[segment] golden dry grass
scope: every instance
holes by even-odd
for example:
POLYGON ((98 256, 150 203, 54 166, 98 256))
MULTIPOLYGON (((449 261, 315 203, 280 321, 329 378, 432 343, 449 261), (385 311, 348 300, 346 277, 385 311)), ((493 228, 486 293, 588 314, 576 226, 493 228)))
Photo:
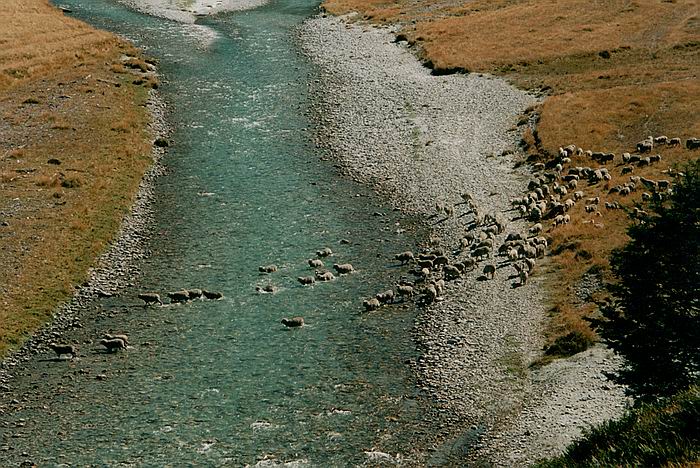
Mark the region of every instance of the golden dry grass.
POLYGON ((85 280, 88 269, 112 238, 131 203, 143 173, 150 163, 150 142, 145 130, 149 117, 144 106, 148 87, 134 85, 134 76, 128 73, 115 73, 112 69, 121 66, 123 54, 136 55, 134 47, 110 35, 67 17, 43 0, 4 0, 0 7, 0 126, 0 213, 8 225, 0 229, 0 355, 17 346, 35 329, 49 319, 56 305, 70 297, 76 285, 85 280), (58 159, 60 164, 50 164, 48 159, 58 159))
MULTIPOLYGON (((700 113, 698 109, 700 58, 700 11, 697 0, 476 0, 470 2, 415 0, 326 0, 323 5, 331 14, 360 13, 358 18, 379 23, 395 23, 401 25, 399 33, 408 40, 420 58, 437 70, 463 70, 496 74, 523 88, 546 92, 547 97, 537 111, 540 117, 536 131, 524 129, 523 139, 532 159, 547 160, 557 153, 558 148, 572 143, 594 151, 616 152, 632 151, 636 142, 651 134, 685 138, 700 135, 700 113)), ((572 224, 551 232, 554 254, 550 264, 552 309, 556 310, 549 331, 552 340, 572 330, 582 330, 586 323, 580 319, 596 310, 590 304, 580 304, 573 298, 572 289, 586 271, 597 271, 610 281, 607 258, 612 249, 625 243, 628 218, 622 211, 602 211, 603 217, 587 215, 581 203, 571 211, 572 224)), ((667 178, 660 171, 695 157, 699 154, 679 149, 662 149, 663 162, 635 173, 652 179, 667 178)), ((583 188, 587 197, 600 196, 606 200, 608 187, 629 180, 617 169, 611 171, 615 177, 610 183, 583 188)), ((590 160, 573 160, 573 165, 598 166, 590 160)), ((639 199, 641 191, 621 202, 628 205, 639 199)))

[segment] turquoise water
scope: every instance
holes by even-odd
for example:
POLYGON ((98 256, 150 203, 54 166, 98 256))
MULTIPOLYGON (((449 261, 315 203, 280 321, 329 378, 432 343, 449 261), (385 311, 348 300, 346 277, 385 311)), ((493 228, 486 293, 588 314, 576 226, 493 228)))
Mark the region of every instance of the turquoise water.
POLYGON ((292 29, 315 10, 316 1, 275 1, 266 7, 205 20, 193 27, 133 13, 108 0, 61 1, 72 8, 76 16, 130 38, 160 60, 161 94, 168 104, 173 143, 164 161, 169 173, 157 181, 155 235, 149 247, 152 251, 133 287, 118 298, 101 301, 101 317, 82 331, 84 357, 70 364, 37 359, 17 384, 26 387, 28 398, 13 415, 13 425, 4 428, 0 457, 13 465, 27 458, 45 467, 63 463, 73 466, 240 466, 265 461, 307 463, 314 466, 351 466, 367 461, 364 451, 378 450, 420 461, 419 440, 428 433, 406 361, 417 357, 410 337, 415 311, 412 305, 396 305, 371 314, 362 314, 361 299, 385 289, 403 272, 392 259, 395 253, 414 247, 420 232, 361 187, 340 178, 311 143, 313 126, 306 116, 309 105, 308 86, 316 72, 298 51, 292 29), (162 292, 194 287, 224 292, 225 300, 143 309, 134 297, 141 291, 162 292), (358 271, 327 284, 301 288, 295 278, 313 273, 305 261, 326 245, 336 252, 326 264, 351 262, 358 271), (131 348, 111 356, 96 352, 95 338, 108 328, 129 333, 131 348), (307 326, 289 331, 280 324, 281 317, 303 315, 307 326), (279 288, 277 294, 257 295, 254 287, 270 283, 279 288), (278 264, 279 272, 260 276, 258 265, 278 264))

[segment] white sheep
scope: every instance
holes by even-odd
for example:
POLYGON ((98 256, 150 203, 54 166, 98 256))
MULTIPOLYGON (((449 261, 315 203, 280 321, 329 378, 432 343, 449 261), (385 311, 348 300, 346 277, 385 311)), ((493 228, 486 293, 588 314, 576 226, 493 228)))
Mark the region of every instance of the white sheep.
POLYGON ((113 335, 109 334, 104 334, 103 338, 109 340, 116 339, 120 339, 128 346, 129 343, 128 336, 124 334, 113 335))
POLYGON ((278 267, 276 265, 272 264, 270 265, 261 266, 257 269, 262 273, 271 273, 276 272, 278 271, 278 267))
POLYGON ((316 252, 316 255, 321 258, 326 257, 333 255, 333 253, 331 249, 327 247, 324 248, 316 252))
POLYGON ((316 281, 314 277, 310 276, 303 276, 297 278, 297 281, 301 284, 305 286, 309 285, 313 285, 316 281))
POLYGON ((324 267, 324 263, 322 260, 318 259, 309 259, 308 262, 309 266, 313 268, 320 268, 324 267))
POLYGON ((363 301, 363 305, 366 311, 371 311, 376 310, 380 308, 381 304, 377 298, 373 297, 374 298, 367 299, 363 301))
POLYGON ((530 235, 535 236, 539 234, 543 229, 543 227, 541 223, 538 223, 530 227, 528 231, 530 235))
POLYGON ((534 269, 536 262, 534 258, 526 258, 525 261, 528 273, 531 273, 534 269))
POLYGON ((332 272, 328 271, 323 272, 317 271, 316 270, 315 275, 315 276, 318 281, 325 282, 331 281, 335 280, 335 276, 332 272))
POLYGON ((339 275, 352 273, 355 271, 352 264, 348 263, 344 263, 346 264, 334 264, 333 267, 339 275))

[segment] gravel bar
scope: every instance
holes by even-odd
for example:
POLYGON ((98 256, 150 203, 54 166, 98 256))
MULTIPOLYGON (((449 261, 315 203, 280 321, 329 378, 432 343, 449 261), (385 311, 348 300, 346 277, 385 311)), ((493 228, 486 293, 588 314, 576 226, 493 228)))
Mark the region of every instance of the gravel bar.
MULTIPOLYGON (((471 192, 479 208, 507 220, 506 232, 526 232, 528 225, 521 220, 511 220, 509 198, 523 194, 529 178, 525 168, 514 170, 520 133, 514 125, 527 106, 538 103, 536 98, 495 77, 473 74, 434 76, 417 60, 405 42, 395 42, 394 31, 353 22, 352 18, 320 15, 307 21, 298 33, 305 53, 319 68, 321 79, 312 84, 318 133, 316 144, 329 151, 342 172, 357 181, 368 184, 406 214, 423 218, 433 229, 432 243, 458 257, 457 247, 472 218, 461 203, 461 194, 471 192), (455 206, 455 217, 436 216, 436 202, 455 206)), ((473 272, 447 284, 445 296, 420 312, 413 335, 422 355, 414 365, 418 382, 432 403, 432 415, 443 429, 429 461, 437 464, 468 458, 474 463, 492 466, 522 466, 561 452, 583 429, 620 415, 628 403, 622 388, 606 380, 602 373, 616 370, 620 363, 610 350, 600 346, 538 369, 528 366, 542 354, 544 328, 547 318, 541 265, 537 267, 531 280, 521 288, 512 276, 515 271, 500 260, 488 260, 498 267, 494 280, 479 278, 483 262, 473 272)), ((500 245, 505 234, 499 235, 496 245, 500 245)))

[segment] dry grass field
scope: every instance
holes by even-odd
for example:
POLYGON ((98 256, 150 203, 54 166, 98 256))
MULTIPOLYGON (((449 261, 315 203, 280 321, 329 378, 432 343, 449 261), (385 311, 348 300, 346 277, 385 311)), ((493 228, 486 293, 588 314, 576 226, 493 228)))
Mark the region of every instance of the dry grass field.
POLYGON ((98 31, 67 16, 44 0, 4 0, 0 4, 0 104, 0 292, 0 355, 17 346, 35 329, 49 319, 56 305, 70 296, 76 285, 84 281, 88 269, 115 234, 122 216, 130 206, 143 173, 150 164, 151 145, 146 130, 149 117, 144 106, 152 80, 143 85, 122 64, 125 55, 141 61, 134 47, 107 33, 98 31))
MULTIPOLYGON (((608 194, 609 187, 629 181, 628 175, 622 176, 619 161, 621 151, 633 152, 636 143, 649 135, 687 138, 700 136, 700 113, 698 107, 700 92, 700 9, 696 0, 478 0, 467 2, 444 0, 325 0, 324 7, 332 14, 359 13, 358 20, 400 25, 399 34, 409 42, 419 57, 438 74, 459 71, 491 73, 503 77, 519 87, 542 93, 547 97, 538 109, 539 119, 535 130, 522 126, 524 143, 530 161, 548 161, 555 156, 559 147, 573 143, 585 149, 617 153, 617 161, 608 165, 613 179, 607 183, 581 187, 588 197, 601 196, 602 202, 617 200, 628 208, 640 200, 642 189, 625 198, 608 194)), ((592 301, 579 301, 573 296, 573 287, 586 272, 593 272, 610 282, 608 259, 610 250, 627 242, 626 229, 630 221, 623 210, 607 211, 601 208, 601 216, 588 215, 580 202, 571 212, 572 224, 547 232, 553 242, 548 271, 550 277, 552 310, 551 341, 577 330, 590 338, 594 337, 583 318, 596 312, 592 301)), ((698 151, 661 147, 662 162, 633 173, 653 179, 668 179, 663 170, 700 156, 698 151)), ((597 167, 597 163, 587 158, 577 158, 571 164, 597 167)))

